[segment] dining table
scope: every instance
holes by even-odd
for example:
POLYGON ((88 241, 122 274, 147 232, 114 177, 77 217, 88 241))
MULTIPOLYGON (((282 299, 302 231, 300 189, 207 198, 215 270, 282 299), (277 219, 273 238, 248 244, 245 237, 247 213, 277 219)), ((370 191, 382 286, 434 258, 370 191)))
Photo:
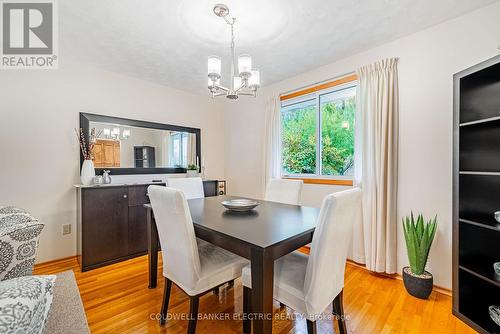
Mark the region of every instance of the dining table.
MULTIPOLYGON (((319 209, 311 207, 286 204, 262 200, 257 200, 260 204, 254 209, 247 212, 235 212, 227 210, 220 202, 235 199, 242 197, 226 196, 219 196, 187 200, 194 227, 196 237, 211 243, 249 260, 251 268, 251 312, 253 316, 253 326, 255 334, 268 333, 272 332, 273 307, 274 261, 308 244, 312 241, 319 209)), ((145 204, 148 241, 149 288, 156 288, 157 282, 159 239, 153 209, 150 204, 145 204)))

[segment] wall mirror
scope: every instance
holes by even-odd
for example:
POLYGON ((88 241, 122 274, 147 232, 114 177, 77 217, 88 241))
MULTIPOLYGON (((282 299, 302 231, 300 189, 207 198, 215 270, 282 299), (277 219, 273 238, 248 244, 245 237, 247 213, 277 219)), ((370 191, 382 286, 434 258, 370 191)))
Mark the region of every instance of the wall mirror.
MULTIPOLYGON (((111 174, 150 174, 185 173, 188 165, 195 165, 200 166, 201 156, 201 142, 200 129, 167 124, 157 123, 84 113, 80 113, 80 125, 87 137, 91 129, 95 128, 99 134, 93 150, 93 159, 97 174, 101 174, 103 170, 111 169, 111 174)), ((81 164, 84 156, 80 156, 81 164)))

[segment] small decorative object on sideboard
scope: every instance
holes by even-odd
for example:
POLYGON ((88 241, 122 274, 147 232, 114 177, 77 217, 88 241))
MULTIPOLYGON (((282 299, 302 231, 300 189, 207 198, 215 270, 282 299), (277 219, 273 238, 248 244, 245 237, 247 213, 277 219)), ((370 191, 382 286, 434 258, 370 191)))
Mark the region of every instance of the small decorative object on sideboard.
POLYGON ((431 273, 424 270, 427 262, 429 253, 437 228, 437 216, 426 223, 424 221, 423 215, 419 214, 415 223, 413 212, 403 220, 403 227, 410 267, 403 267, 403 280, 406 290, 412 295, 418 298, 427 299, 432 291, 433 285, 433 277, 431 273))
POLYGON ((103 173, 103 183, 105 184, 109 184, 111 183, 111 179, 110 175, 109 175, 111 171, 109 170, 104 170, 103 173))
POLYGON ((500 306, 495 305, 491 305, 490 307, 489 305, 489 314, 491 319, 499 326, 500 326, 500 306))
MULTIPOLYGON (((205 161, 203 157, 201 167, 201 176, 204 181, 205 178, 205 168, 206 170, 205 161)), ((198 157, 197 160, 198 162, 198 157)))
POLYGON ((187 176, 188 177, 197 177, 198 175, 198 171, 199 169, 197 165, 193 164, 189 164, 187 167, 187 172, 186 170, 187 176))
POLYGON ((87 140, 82 128, 78 129, 75 129, 75 131, 82 155, 84 159, 81 170, 81 180, 82 184, 87 185, 92 185, 95 175, 95 171, 93 161, 93 149, 97 139, 100 135, 100 131, 98 131, 94 128, 91 129, 88 139, 87 140))
POLYGON ((93 182, 96 185, 100 185, 104 183, 103 181, 103 177, 100 175, 98 175, 94 177, 93 182))

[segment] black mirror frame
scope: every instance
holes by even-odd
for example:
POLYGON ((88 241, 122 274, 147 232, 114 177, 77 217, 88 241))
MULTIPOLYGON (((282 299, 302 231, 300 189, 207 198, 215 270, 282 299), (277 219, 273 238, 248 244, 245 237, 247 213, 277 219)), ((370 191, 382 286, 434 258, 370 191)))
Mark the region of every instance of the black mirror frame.
MULTIPOLYGON (((89 137, 89 125, 90 121, 99 122, 108 122, 121 124, 129 126, 183 132, 188 132, 196 135, 196 148, 198 161, 202 161, 201 150, 201 129, 174 125, 135 120, 117 117, 85 113, 80 112, 80 126, 86 139, 89 137)), ((186 168, 111 168, 111 175, 153 174, 166 174, 185 173, 187 172, 186 168)), ((96 175, 100 175, 105 170, 110 168, 95 168, 96 175)), ((80 167, 82 166, 84 159, 80 151, 80 167)), ((201 166, 198 166, 200 173, 201 171, 201 166)))

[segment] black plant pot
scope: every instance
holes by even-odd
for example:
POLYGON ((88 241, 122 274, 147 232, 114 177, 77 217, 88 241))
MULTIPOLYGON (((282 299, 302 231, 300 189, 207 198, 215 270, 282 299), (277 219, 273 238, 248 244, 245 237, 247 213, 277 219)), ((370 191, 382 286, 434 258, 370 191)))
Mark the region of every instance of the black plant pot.
POLYGON ((426 277, 422 277, 411 275, 409 267, 404 267, 402 271, 404 285, 408 293, 418 298, 423 299, 427 299, 432 291, 433 285, 433 277, 431 273, 425 271, 426 277))

